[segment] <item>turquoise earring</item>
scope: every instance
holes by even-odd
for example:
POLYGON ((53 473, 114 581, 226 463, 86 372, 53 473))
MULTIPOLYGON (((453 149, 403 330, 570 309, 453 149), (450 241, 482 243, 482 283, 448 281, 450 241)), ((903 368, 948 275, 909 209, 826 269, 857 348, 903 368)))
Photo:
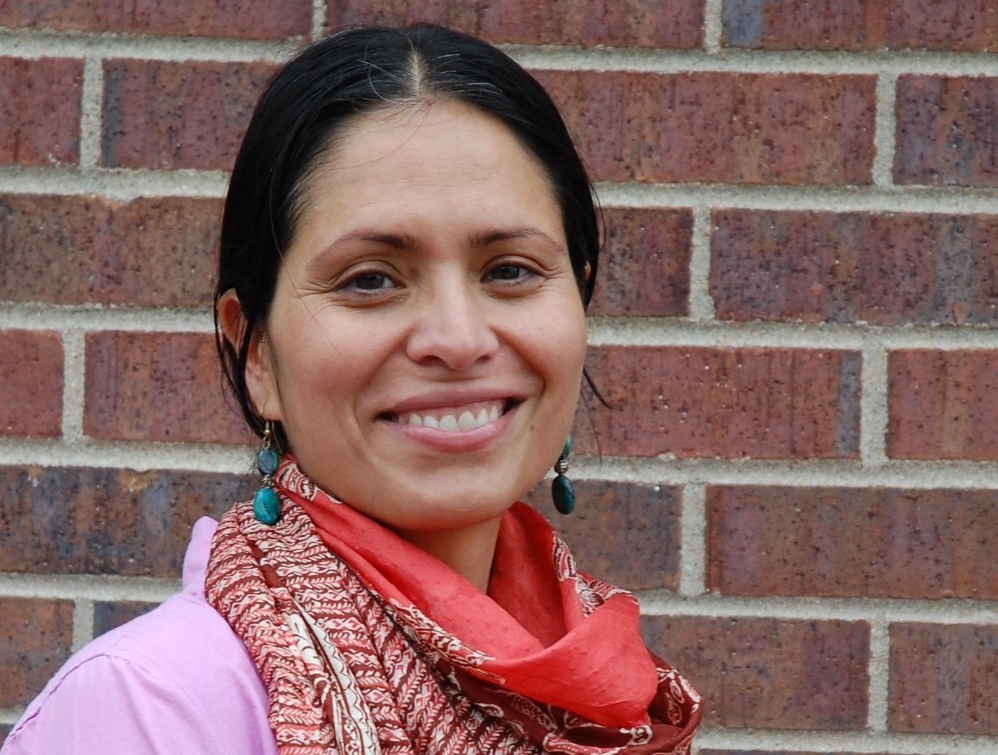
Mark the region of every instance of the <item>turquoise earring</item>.
POLYGON ((566 441, 561 454, 554 466, 556 476, 552 483, 552 497, 556 510, 563 515, 571 514, 575 507, 575 495, 571 481, 565 474, 568 470, 568 457, 572 448, 572 440, 570 435, 566 441))
POLYGON ((277 451, 274 447, 273 434, 273 423, 268 420, 265 424, 262 446, 257 454, 257 469, 263 477, 261 484, 253 499, 253 511, 257 520, 266 525, 274 525, 280 519, 281 507, 280 499, 274 487, 273 476, 277 470, 279 462, 279 456, 277 451))

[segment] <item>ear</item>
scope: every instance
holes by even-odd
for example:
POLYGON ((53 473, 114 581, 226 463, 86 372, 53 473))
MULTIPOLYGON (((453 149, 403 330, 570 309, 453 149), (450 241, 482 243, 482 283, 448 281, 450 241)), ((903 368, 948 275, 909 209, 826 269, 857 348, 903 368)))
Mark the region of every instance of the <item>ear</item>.
MULTIPOLYGON (((254 408, 258 415, 264 419, 280 421, 282 417, 274 360, 265 333, 261 327, 256 327, 251 338, 244 373, 247 389, 254 408)), ((217 309, 219 326, 225 340, 238 351, 242 342, 247 324, 237 295, 234 289, 229 289, 220 298, 217 309)))

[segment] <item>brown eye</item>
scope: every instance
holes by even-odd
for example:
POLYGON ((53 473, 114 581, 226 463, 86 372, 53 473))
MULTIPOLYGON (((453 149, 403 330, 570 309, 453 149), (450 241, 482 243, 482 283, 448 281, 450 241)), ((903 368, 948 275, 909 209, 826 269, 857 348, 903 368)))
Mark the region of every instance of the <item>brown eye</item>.
POLYGON ((517 281, 529 275, 530 271, 520 265, 505 264, 498 266, 490 271, 489 275, 493 280, 510 281, 517 281))
POLYGON ((363 291, 373 291, 386 288, 394 287, 395 283, 386 274, 375 272, 366 272, 355 276, 345 283, 344 288, 351 288, 363 291))

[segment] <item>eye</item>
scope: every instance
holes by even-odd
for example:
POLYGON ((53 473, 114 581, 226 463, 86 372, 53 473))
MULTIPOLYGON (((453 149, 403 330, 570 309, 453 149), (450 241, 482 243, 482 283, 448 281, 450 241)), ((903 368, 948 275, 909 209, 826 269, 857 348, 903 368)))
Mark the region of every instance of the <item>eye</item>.
POLYGON ((533 272, 524 266, 513 264, 501 264, 491 269, 488 274, 489 279, 501 281, 520 281, 534 274, 533 272))
POLYGON ((360 291, 374 291, 389 288, 393 288, 397 285, 389 276, 380 272, 370 271, 360 273, 352 277, 343 284, 342 288, 347 289, 352 289, 360 291))

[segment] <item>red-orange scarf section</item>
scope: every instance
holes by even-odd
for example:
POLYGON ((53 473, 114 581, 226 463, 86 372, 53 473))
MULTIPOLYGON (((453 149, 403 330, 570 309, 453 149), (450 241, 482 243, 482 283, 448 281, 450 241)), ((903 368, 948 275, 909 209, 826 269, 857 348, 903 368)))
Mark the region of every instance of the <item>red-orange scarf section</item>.
POLYGON ((283 512, 275 527, 256 521, 250 504, 238 504, 223 517, 214 539, 206 582, 207 597, 245 642, 269 691, 271 723, 281 754, 397 755, 552 752, 573 755, 687 753, 702 712, 698 694, 676 671, 647 651, 638 632, 638 606, 631 594, 579 573, 567 548, 542 517, 524 504, 515 504, 502 520, 488 595, 483 594, 452 569, 321 490, 299 471, 293 459, 285 459, 275 477, 283 512))

